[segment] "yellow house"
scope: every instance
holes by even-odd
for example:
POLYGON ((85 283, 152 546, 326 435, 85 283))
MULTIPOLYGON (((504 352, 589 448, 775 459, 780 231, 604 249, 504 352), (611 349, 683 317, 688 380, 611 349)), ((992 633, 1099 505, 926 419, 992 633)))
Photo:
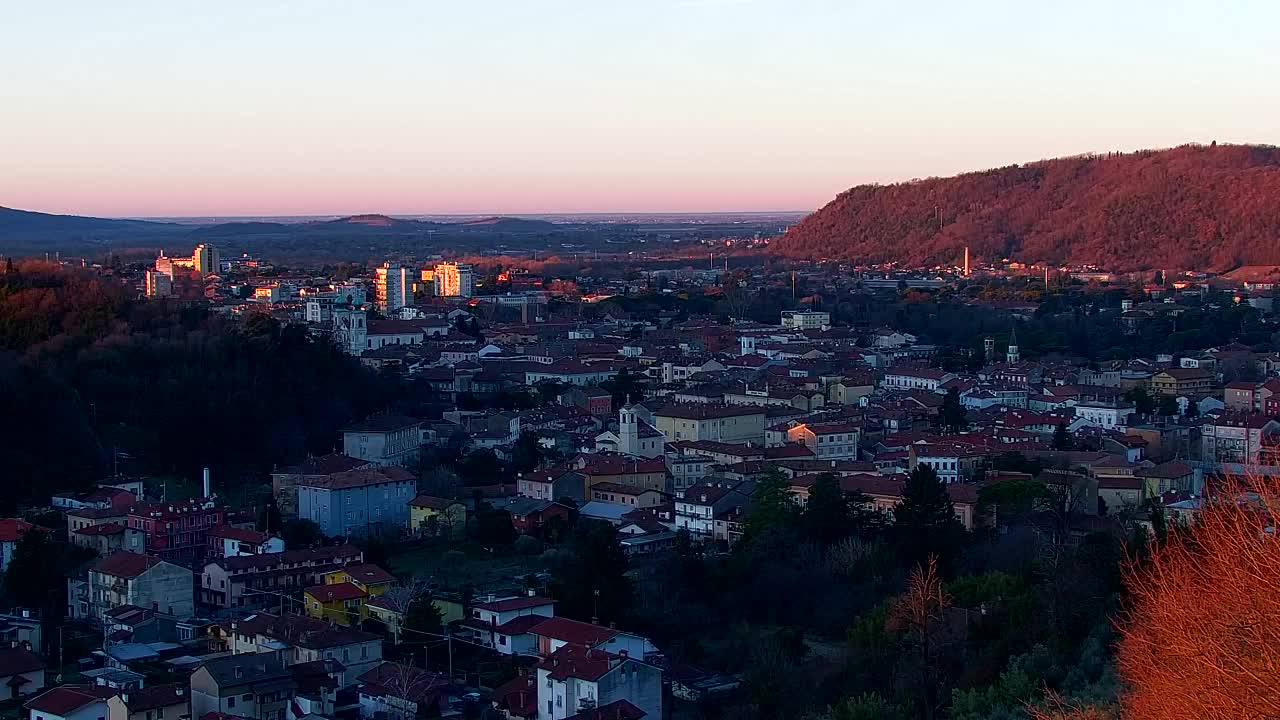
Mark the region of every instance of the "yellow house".
POLYGON ((368 616, 365 604, 368 594, 364 589, 351 582, 343 582, 312 586, 305 589, 303 595, 306 614, 311 617, 344 625, 357 625, 368 616))
POLYGON ((395 579, 390 573, 373 564, 353 564, 341 569, 327 573, 323 576, 324 584, 328 585, 333 584, 351 583, 362 589, 370 596, 376 596, 384 594, 393 586, 395 579))
POLYGON ((430 495, 419 495, 409 502, 411 531, 419 535, 438 536, 456 540, 465 536, 466 522, 466 506, 460 502, 430 495))
POLYGON ((357 625, 369 616, 367 599, 385 594, 393 586, 395 579, 391 574, 376 565, 368 564, 353 564, 341 569, 323 575, 323 584, 304 589, 305 613, 312 617, 345 625, 357 625))

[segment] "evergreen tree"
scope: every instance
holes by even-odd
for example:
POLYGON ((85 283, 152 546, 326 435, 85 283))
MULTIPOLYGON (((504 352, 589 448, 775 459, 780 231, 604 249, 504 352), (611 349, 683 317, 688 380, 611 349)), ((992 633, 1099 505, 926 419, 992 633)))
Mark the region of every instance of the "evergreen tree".
POLYGON ((943 432, 950 434, 954 434, 964 431, 967 427, 966 412, 962 404, 957 387, 948 388, 938 415, 939 424, 943 432))
MULTIPOLYGON (((424 593, 411 599, 405 614, 404 626, 406 630, 434 634, 441 634, 443 627, 443 613, 428 594, 424 593)), ((407 640, 422 643, 426 638, 422 636, 410 634, 407 640)))
POLYGON ((44 610, 56 606, 57 589, 66 586, 61 574, 61 553, 50 538, 48 532, 32 530, 22 535, 16 544, 12 557, 4 574, 4 584, 5 596, 11 606, 44 610))
POLYGON ((779 469, 772 468, 758 479, 751 497, 751 503, 745 523, 745 534, 749 537, 757 537, 772 529, 785 527, 791 524, 796 517, 797 506, 787 490, 785 477, 779 469))
POLYGON ((925 563, 930 555, 935 555, 944 563, 955 558, 966 535, 966 531, 956 516, 948 491, 933 469, 920 463, 911 473, 903 488, 902 500, 895 509, 893 530, 905 564, 909 567, 925 563))
POLYGON ((571 542, 569 558, 552 571, 551 587, 552 592, 559 605, 558 611, 569 617, 583 621, 598 620, 602 622, 616 621, 626 613, 633 599, 631 579, 626 575, 629 564, 618 543, 616 528, 608 523, 595 521, 578 528, 571 542))
POLYGON ((837 478, 832 473, 822 473, 810 490, 808 500, 801 517, 804 532, 815 540, 825 544, 830 544, 849 536, 854 530, 853 513, 848 499, 841 489, 837 478))
POLYGON ((1064 451, 1073 449, 1075 444, 1074 439, 1067 430, 1065 423, 1059 422, 1055 428, 1052 439, 1051 446, 1053 450, 1064 451))

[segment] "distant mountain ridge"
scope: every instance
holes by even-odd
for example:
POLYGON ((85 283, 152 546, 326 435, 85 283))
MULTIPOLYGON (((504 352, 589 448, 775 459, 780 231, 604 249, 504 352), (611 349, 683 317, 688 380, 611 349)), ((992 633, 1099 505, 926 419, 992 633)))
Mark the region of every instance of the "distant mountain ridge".
POLYGON ((85 232, 150 229, 160 231, 177 228, 175 224, 141 220, 109 219, 70 215, 63 215, 21 210, 0 206, 0 234, 8 232, 85 232))
POLYGON ((1237 266, 1280 264, 1280 149, 1272 146, 1234 145, 1188 145, 1166 150, 1061 158, 959 175, 890 185, 863 185, 852 188, 790 228, 772 243, 771 252, 794 258, 830 258, 862 263, 898 262, 907 266, 958 265, 968 245, 973 263, 997 261, 1006 257, 1028 262, 1097 264, 1113 270, 1176 269, 1228 270, 1237 266))

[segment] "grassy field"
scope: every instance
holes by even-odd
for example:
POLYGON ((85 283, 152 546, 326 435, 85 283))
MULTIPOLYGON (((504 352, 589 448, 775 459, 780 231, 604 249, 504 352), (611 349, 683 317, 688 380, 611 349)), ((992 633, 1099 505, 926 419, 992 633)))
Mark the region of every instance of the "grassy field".
POLYGON ((517 554, 510 548, 488 548, 473 542, 466 543, 429 545, 411 549, 391 556, 391 572, 403 577, 410 576, 433 580, 445 589, 455 590, 468 584, 478 591, 517 586, 523 576, 543 570, 536 556, 530 557, 517 554))

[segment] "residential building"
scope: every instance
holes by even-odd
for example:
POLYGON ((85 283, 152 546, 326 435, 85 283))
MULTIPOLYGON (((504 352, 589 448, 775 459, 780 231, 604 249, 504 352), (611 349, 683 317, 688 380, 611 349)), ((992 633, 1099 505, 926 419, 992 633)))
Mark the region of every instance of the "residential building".
POLYGON ((416 493, 416 477, 402 467, 385 466, 375 468, 337 473, 323 478, 303 480, 297 485, 298 499, 298 518, 314 521, 327 537, 361 537, 408 529, 409 525, 409 503, 416 493))
POLYGON ((683 494, 676 498, 674 505, 675 523, 677 530, 686 530, 693 538, 709 539, 715 534, 715 517, 735 508, 746 508, 749 504, 751 491, 755 484, 745 481, 731 485, 697 484, 686 489, 683 494))
POLYGON ((390 315, 396 312, 401 308, 412 304, 411 286, 412 282, 409 269, 397 263, 388 262, 376 269, 375 286, 375 294, 379 308, 384 314, 390 315))
POLYGON ((410 467, 417 463, 422 445, 421 421, 405 416, 390 414, 378 414, 343 429, 343 445, 345 455, 377 465, 395 465, 410 467))
POLYGON ((445 262, 437 264, 434 269, 433 278, 435 295, 441 297, 472 297, 474 289, 474 272, 471 265, 445 262))
POLYGON ((1110 430, 1121 429, 1128 425, 1129 419, 1135 412, 1136 408, 1133 404, 1126 402, 1112 402, 1100 401, 1079 401, 1074 404, 1076 417, 1093 426, 1110 430))
POLYGON ((545 619, 554 617, 554 600, 537 596, 522 596, 497 599, 491 597, 475 603, 471 607, 470 617, 463 620, 460 624, 463 630, 469 632, 471 641, 506 655, 533 655, 537 653, 537 638, 530 630, 545 619))
POLYGON ((273 496, 283 517, 297 518, 297 485, 299 481, 321 479, 337 473, 366 468, 375 467, 376 463, 339 453, 334 453, 322 456, 310 457, 303 463, 272 473, 273 496))
POLYGON ((860 427, 852 423, 799 423, 789 429, 786 436, 787 442, 800 443, 807 447, 820 459, 857 459, 859 455, 859 447, 860 427))
POLYGON ((0 701, 7 701, 31 695, 45 687, 45 663, 27 647, 6 647, 0 649, 0 701))
POLYGON ((342 664, 343 672, 342 682, 344 687, 355 682, 355 678, 382 663, 382 638, 378 635, 304 616, 287 614, 278 616, 266 613, 258 613, 241 620, 232 622, 230 630, 231 649, 235 658, 248 654, 251 658, 265 652, 276 652, 286 666, 328 660, 336 661, 342 664))
POLYGON ((14 518, 2 518, 0 522, 0 572, 6 570, 22 537, 33 530, 37 532, 47 532, 46 528, 39 528, 28 522, 14 518))
POLYGON ((198 244, 193 252, 192 259, 193 266, 197 273, 206 274, 220 274, 221 258, 219 250, 214 246, 210 244, 198 244))
POLYGON ((797 330, 827 330, 831 325, 830 313, 826 312, 798 310, 784 310, 781 314, 781 325, 785 328, 797 330))
POLYGON ((104 686, 88 685, 66 685, 50 689, 36 696, 22 706, 28 711, 30 720, 106 720, 109 714, 107 699, 117 693, 116 689, 104 686))
POLYGON ((409 528, 414 534, 432 537, 442 537, 448 539, 461 539, 465 534, 467 514, 466 507, 462 502, 429 495, 421 494, 409 501, 409 528))
POLYGON ((194 613, 194 579, 191 569, 152 556, 120 551, 96 562, 88 571, 88 619, 102 622, 107 611, 126 605, 151 609, 174 616, 185 617, 194 613))
POLYGON ((202 718, 211 713, 255 720, 287 720, 290 701, 296 692, 296 685, 291 674, 275 652, 248 654, 239 654, 209 659, 190 676, 191 715, 195 718, 202 718))
POLYGON ((118 692, 107 700, 108 720, 185 720, 190 718, 189 687, 188 683, 179 683, 131 689, 118 692))
POLYGON ((225 511, 213 498, 203 497, 171 502, 147 501, 135 503, 130 509, 127 516, 127 526, 144 533, 144 544, 146 552, 166 560, 196 566, 203 562, 207 548, 207 534, 209 529, 223 525, 225 521, 225 511))
POLYGON ((610 706, 614 703, 624 701, 639 709, 645 717, 662 718, 662 670, 624 652, 616 654, 575 644, 567 644, 547 656, 537 665, 538 720, 566 720, 583 712, 610 706))
POLYGON ((217 608, 276 605, 280 593, 288 594, 322 582, 326 574, 363 560, 363 553, 351 544, 310 549, 220 558, 205 565, 202 572, 199 599, 201 604, 217 608))
POLYGON ((173 296, 173 279, 169 274, 153 269, 147 269, 144 274, 144 291, 147 298, 157 299, 158 298, 167 298, 173 296))
POLYGON ((665 502, 665 495, 657 490, 610 482, 598 482, 591 486, 589 492, 592 500, 624 505, 633 509, 658 506, 665 502))
POLYGON ((359 713, 361 720, 373 720, 381 718, 417 718, 440 717, 461 692, 442 674, 430 672, 415 667, 392 662, 384 662, 355 679, 358 683, 359 713))
POLYGON ((135 528, 129 527, 121 522, 102 523, 86 525, 69 533, 69 540, 75 545, 92 549, 100 556, 106 556, 118 551, 125 551, 137 553, 145 553, 145 533, 135 528))
POLYGON ((929 368, 922 368, 918 369, 892 369, 886 371, 881 381, 881 387, 888 390, 925 390, 936 393, 943 384, 955 378, 954 374, 939 369, 929 368))
POLYGON ((1203 396, 1213 392, 1216 380, 1215 376, 1209 371, 1197 368, 1169 368, 1152 374, 1149 383, 1152 394, 1159 396, 1203 396))
POLYGON ((1280 442, 1280 422, 1260 413, 1226 413, 1216 418, 1211 417, 1201 425, 1201 460, 1220 465, 1258 466, 1275 464, 1275 451, 1280 442))
POLYGON ((585 478, 585 490, 588 496, 591 488, 600 483, 609 483, 659 492, 667 492, 667 468, 665 459, 658 457, 646 459, 619 455, 591 454, 581 454, 571 464, 575 473, 585 478))
POLYGON ((303 593, 304 609, 308 616, 344 625, 358 625, 369 616, 366 606, 368 599, 388 593, 394 582, 394 577, 376 565, 368 564, 352 564, 324 575, 322 583, 306 588, 303 593))
POLYGON ((709 440, 727 443, 743 443, 764 444, 767 413, 763 407, 748 405, 696 404, 670 404, 653 412, 654 426, 664 437, 667 442, 683 440, 709 440))
POLYGON ((208 545, 207 558, 219 558, 284 552, 285 548, 283 539, 260 531, 223 525, 210 529, 206 535, 208 545))

